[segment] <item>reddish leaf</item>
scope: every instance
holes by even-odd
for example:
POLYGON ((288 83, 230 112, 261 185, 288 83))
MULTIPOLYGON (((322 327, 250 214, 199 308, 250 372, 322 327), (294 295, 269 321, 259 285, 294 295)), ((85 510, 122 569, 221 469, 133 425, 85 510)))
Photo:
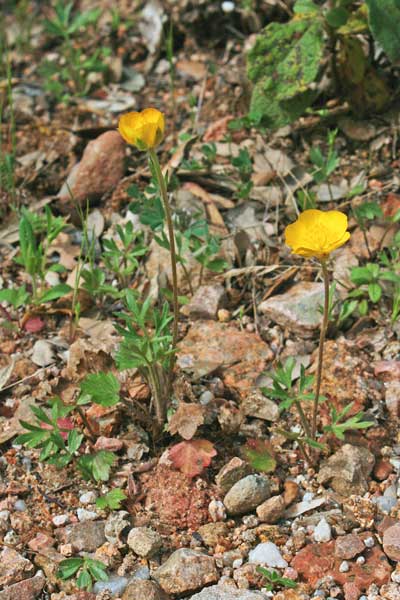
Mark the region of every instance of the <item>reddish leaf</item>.
POLYGON ((192 478, 201 473, 204 469, 210 465, 212 457, 214 457, 217 453, 212 443, 204 439, 195 439, 197 440, 184 441, 172 446, 169 451, 169 456, 175 468, 179 469, 183 473, 188 477, 192 478))
POLYGON ((32 317, 27 320, 24 324, 23 326, 26 331, 30 333, 36 333, 42 330, 45 325, 45 322, 38 316, 34 317, 32 317))
MULTIPOLYGON (((74 429, 74 424, 71 419, 67 418, 69 417, 66 417, 62 418, 58 418, 57 420, 57 424, 60 429, 60 434, 64 440, 65 441, 67 440, 68 436, 68 432, 74 429)), ((53 427, 49 424, 42 422, 40 426, 41 426, 42 429, 49 430, 53 430, 53 427)))

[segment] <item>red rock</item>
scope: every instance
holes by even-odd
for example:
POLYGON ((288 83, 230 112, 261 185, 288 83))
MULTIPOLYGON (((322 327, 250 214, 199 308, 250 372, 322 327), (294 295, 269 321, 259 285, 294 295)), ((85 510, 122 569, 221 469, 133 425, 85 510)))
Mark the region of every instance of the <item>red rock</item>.
POLYGON ((393 470, 392 464, 386 459, 379 459, 376 463, 373 470, 373 475, 378 481, 382 481, 386 480, 393 470))
POLYGON ((181 471, 175 471, 163 466, 158 466, 156 470, 142 475, 141 480, 143 492, 147 495, 145 504, 146 508, 156 512, 163 523, 181 528, 188 528, 193 530, 210 521, 208 506, 212 498, 219 498, 212 486, 200 479, 189 480, 181 471))
POLYGON ((341 559, 349 560, 353 558, 359 554, 364 551, 365 547, 361 539, 355 534, 350 534, 338 537, 335 542, 335 556, 341 559))
POLYGON ((35 552, 39 552, 42 550, 55 545, 55 539, 45 533, 39 532, 36 536, 29 541, 28 546, 35 552))
POLYGON ((199 377, 213 373, 217 370, 221 371, 224 384, 237 390, 244 397, 255 385, 257 377, 265 370, 266 362, 272 359, 272 352, 257 334, 245 331, 241 331, 231 324, 209 321, 196 321, 190 329, 188 334, 180 344, 178 352, 178 364, 181 368, 194 372, 196 377, 199 377))
POLYGON ((4 588, 4 590, 0 591, 0 600, 34 600, 42 591, 45 584, 45 579, 42 574, 19 582, 4 588))
POLYGON ((400 522, 398 522, 386 529, 383 535, 383 548, 386 555, 392 560, 396 561, 400 561, 400 522))
POLYGON ((378 361, 374 363, 374 375, 386 381, 400 381, 400 361, 392 360, 387 360, 385 361, 378 361))
POLYGON ((390 576, 392 569, 381 549, 376 546, 370 549, 366 549, 364 553, 365 563, 361 565, 354 561, 349 563, 350 568, 348 572, 342 573, 339 569, 342 559, 334 556, 335 541, 329 542, 320 544, 316 543, 307 546, 298 553, 291 562, 291 566, 297 570, 300 577, 315 588, 319 579, 328 576, 332 576, 336 583, 343 585, 346 583, 351 582, 358 587, 361 591, 365 591, 373 582, 379 586, 389 581, 390 576))
POLYGON ((294 502, 297 498, 299 492, 299 488, 298 484, 294 481, 290 480, 286 480, 284 484, 284 491, 283 495, 284 501, 286 506, 288 506, 294 502))
POLYGON ((346 582, 343 587, 343 589, 345 596, 345 600, 358 600, 361 594, 361 592, 359 588, 352 582, 346 582))
POLYGON ((108 131, 89 143, 85 149, 81 161, 74 166, 68 177, 66 182, 60 190, 59 195, 61 205, 67 210, 71 204, 71 195, 74 201, 81 204, 99 199, 105 194, 113 190, 123 176, 124 172, 125 143, 117 131, 108 131))
POLYGON ((34 567, 32 563, 14 550, 5 546, 0 553, 0 586, 6 586, 14 584, 33 575, 34 567))

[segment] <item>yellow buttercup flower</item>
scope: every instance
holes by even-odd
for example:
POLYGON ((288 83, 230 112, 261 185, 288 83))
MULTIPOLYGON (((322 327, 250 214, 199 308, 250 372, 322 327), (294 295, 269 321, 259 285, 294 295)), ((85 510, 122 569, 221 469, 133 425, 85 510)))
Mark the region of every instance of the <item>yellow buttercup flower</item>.
POLYGON ((140 112, 130 112, 123 115, 119 118, 118 131, 126 142, 137 147, 140 150, 145 151, 154 148, 160 144, 164 135, 165 123, 164 116, 161 112, 154 108, 147 108, 140 112))
POLYGON ((327 258, 332 251, 338 248, 348 241, 350 234, 347 230, 348 224, 347 216, 343 213, 335 210, 329 211, 322 211, 315 209, 309 209, 300 214, 297 220, 293 223, 287 226, 285 230, 285 242, 292 249, 292 253, 305 257, 314 257, 323 260, 327 258))

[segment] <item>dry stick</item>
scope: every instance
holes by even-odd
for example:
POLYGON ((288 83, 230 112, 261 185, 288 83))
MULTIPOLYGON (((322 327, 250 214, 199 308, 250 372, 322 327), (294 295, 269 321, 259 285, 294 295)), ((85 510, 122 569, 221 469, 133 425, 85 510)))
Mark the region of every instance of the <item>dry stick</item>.
POLYGON ((324 287, 324 308, 323 317, 320 334, 318 353, 318 359, 317 378, 315 395, 313 407, 313 414, 311 435, 312 439, 316 439, 317 419, 318 407, 321 383, 322 379, 323 354, 324 348, 324 344, 328 322, 329 304, 329 275, 326 260, 321 258, 321 263, 323 275, 324 287))
MULTIPOLYGON (((173 337, 172 345, 174 349, 176 346, 178 335, 178 320, 179 316, 178 293, 177 264, 174 232, 171 212, 165 180, 155 151, 151 148, 149 151, 149 155, 154 168, 163 202, 166 215, 169 239, 173 289, 173 308, 174 312, 173 337)), ((174 356, 172 353, 170 362, 171 368, 171 372, 174 362, 174 356)))

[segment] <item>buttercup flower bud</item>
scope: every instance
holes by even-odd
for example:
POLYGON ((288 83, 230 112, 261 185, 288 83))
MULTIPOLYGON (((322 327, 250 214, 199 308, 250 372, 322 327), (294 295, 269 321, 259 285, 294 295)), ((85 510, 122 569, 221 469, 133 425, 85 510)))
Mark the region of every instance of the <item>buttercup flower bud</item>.
POLYGON ((123 115, 119 118, 118 130, 125 141, 129 144, 136 146, 139 150, 144 151, 154 148, 160 144, 164 135, 165 125, 164 116, 161 112, 154 108, 147 108, 140 112, 130 112, 123 115))
POLYGON ((285 243, 292 249, 292 253, 305 257, 315 257, 323 260, 327 258, 332 251, 338 248, 348 241, 350 234, 347 230, 348 222, 347 217, 344 213, 335 210, 329 211, 322 211, 315 209, 309 209, 300 214, 297 220, 293 223, 287 226, 285 230, 285 243))

